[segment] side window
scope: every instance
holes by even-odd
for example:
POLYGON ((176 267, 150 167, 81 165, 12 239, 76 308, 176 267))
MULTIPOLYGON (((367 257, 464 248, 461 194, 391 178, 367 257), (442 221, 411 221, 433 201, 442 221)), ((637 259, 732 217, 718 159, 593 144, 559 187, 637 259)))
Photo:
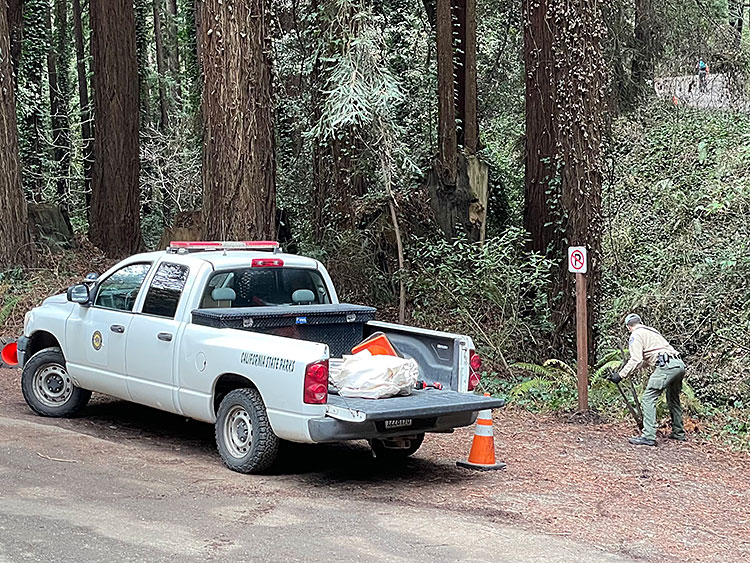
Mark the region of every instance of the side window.
POLYGON ((174 318, 182 292, 188 276, 189 270, 187 266, 171 263, 162 263, 159 267, 149 288, 144 303, 142 313, 170 318, 174 318))
POLYGON ((100 284, 94 305, 100 307, 124 311, 132 311, 141 286, 151 266, 151 263, 140 263, 126 266, 116 271, 100 284))

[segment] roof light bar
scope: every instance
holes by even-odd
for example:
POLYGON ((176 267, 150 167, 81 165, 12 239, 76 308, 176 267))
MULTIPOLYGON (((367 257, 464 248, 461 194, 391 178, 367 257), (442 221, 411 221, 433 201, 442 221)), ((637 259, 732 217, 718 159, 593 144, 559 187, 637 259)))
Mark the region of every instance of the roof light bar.
POLYGON ((276 252, 280 251, 280 246, 278 242, 274 241, 171 241, 167 251, 175 253, 181 253, 216 250, 251 250, 276 252))

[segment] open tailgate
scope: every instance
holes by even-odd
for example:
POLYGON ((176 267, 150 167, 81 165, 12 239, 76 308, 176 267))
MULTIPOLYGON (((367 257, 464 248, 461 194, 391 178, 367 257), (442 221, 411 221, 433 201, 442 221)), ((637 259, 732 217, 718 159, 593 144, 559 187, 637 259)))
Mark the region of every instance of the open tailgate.
POLYGON ((468 393, 461 393, 450 390, 425 389, 427 390, 413 390, 411 395, 380 399, 347 398, 337 395, 329 394, 328 401, 327 416, 341 420, 358 422, 427 417, 432 417, 454 413, 471 412, 502 407, 506 404, 504 400, 468 393))

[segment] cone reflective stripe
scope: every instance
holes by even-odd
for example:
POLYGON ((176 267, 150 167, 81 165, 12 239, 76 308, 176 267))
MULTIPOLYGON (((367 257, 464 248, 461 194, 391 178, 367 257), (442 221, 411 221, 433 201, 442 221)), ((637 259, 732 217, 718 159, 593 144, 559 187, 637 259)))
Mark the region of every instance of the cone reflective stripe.
POLYGON ((496 463, 493 433, 492 411, 488 409, 480 411, 477 417, 474 436, 468 460, 466 461, 457 461, 457 466, 470 469, 483 470, 497 470, 506 468, 506 464, 501 462, 496 463))

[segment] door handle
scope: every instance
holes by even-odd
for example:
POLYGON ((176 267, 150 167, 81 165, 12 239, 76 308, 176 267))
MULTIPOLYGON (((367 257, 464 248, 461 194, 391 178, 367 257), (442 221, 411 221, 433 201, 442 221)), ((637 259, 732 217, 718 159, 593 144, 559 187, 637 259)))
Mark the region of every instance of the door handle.
POLYGON ((121 334, 125 332, 125 327, 121 325, 116 325, 116 324, 110 326, 110 330, 115 333, 119 333, 121 334))
POLYGON ((172 340, 173 336, 171 333, 164 332, 160 332, 159 334, 158 332, 157 338, 162 341, 169 342, 172 340))

